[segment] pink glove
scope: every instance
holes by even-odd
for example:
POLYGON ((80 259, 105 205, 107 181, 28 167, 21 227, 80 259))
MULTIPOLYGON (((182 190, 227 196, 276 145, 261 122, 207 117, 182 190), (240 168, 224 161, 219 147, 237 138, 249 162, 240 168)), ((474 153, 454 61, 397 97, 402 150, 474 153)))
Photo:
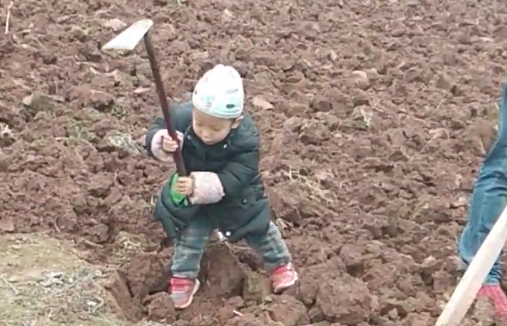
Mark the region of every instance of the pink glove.
POLYGON ((163 129, 156 132, 152 139, 151 144, 151 150, 156 159, 163 162, 169 162, 172 158, 172 153, 178 149, 178 147, 183 145, 183 134, 177 131, 178 139, 178 143, 170 137, 166 129, 163 129))
POLYGON ((197 172, 192 172, 191 175, 194 180, 194 191, 192 195, 189 199, 192 204, 211 204, 219 202, 225 195, 225 193, 221 182, 217 174, 212 172, 199 171, 197 172))

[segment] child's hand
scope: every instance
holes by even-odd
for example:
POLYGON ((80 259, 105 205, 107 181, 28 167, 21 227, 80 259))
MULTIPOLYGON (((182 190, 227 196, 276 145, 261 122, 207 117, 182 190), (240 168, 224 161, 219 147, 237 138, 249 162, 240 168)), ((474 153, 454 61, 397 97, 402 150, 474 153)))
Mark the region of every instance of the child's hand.
MULTIPOLYGON (((163 129, 156 132, 151 141, 151 151, 154 157, 155 157, 160 161, 165 162, 169 162, 172 158, 171 154, 179 148, 177 142, 172 139, 169 135, 167 130, 163 129)), ((178 140, 181 145, 183 144, 183 134, 177 131, 178 140)))
MULTIPOLYGON (((178 148, 178 142, 177 142, 166 132, 162 135, 161 140, 161 149, 166 152, 171 153, 175 152, 178 148)), ((178 139, 179 143, 183 143, 183 135, 180 133, 178 133, 178 139)))
POLYGON ((190 196, 193 194, 194 190, 194 179, 191 177, 179 177, 175 185, 175 190, 178 192, 183 195, 190 196))

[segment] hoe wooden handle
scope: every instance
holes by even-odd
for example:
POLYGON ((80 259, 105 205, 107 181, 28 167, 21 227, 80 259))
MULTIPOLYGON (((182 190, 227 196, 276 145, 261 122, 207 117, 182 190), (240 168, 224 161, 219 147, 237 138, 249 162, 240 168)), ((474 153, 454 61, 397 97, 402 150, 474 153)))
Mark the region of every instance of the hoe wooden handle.
POLYGON ((493 266, 501 251, 507 239, 507 208, 505 208, 478 251, 455 290, 438 319, 435 326, 459 326, 462 320, 470 307, 488 274, 493 266))

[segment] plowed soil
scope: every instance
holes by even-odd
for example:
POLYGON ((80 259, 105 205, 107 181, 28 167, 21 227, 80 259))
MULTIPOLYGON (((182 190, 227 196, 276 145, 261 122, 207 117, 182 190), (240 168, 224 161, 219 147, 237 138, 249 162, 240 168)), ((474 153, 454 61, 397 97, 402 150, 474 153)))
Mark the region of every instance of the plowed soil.
MULTIPOLYGON (((456 283, 455 250, 457 237, 466 217, 466 207, 475 171, 495 134, 494 123, 507 55, 507 8, 495 0, 432 1, 364 0, 304 0, 242 1, 190 0, 179 5, 167 0, 141 1, 97 0, 14 0, 0 0, 2 28, 10 15, 7 34, 0 35, 0 234, 46 231, 53 236, 74 239, 77 247, 88 249, 90 262, 117 265, 117 276, 109 288, 124 318, 135 321, 145 318, 183 325, 271 326, 338 325, 432 325, 456 283), (117 33, 118 19, 129 24, 144 17, 155 20, 152 35, 168 92, 177 97, 191 90, 202 72, 218 62, 235 65, 244 77, 249 99, 248 111, 255 117, 263 136, 262 168, 277 222, 281 225, 301 276, 300 285, 281 296, 271 296, 258 258, 244 245, 211 244, 203 260, 204 287, 189 310, 176 314, 165 293, 171 248, 164 243, 160 225, 149 221, 154 196, 174 167, 148 160, 140 147, 144 132, 159 111, 149 67, 142 45, 133 53, 101 53, 97 48, 117 33)), ((473 325, 490 318, 490 310, 485 309, 465 321, 473 325)))

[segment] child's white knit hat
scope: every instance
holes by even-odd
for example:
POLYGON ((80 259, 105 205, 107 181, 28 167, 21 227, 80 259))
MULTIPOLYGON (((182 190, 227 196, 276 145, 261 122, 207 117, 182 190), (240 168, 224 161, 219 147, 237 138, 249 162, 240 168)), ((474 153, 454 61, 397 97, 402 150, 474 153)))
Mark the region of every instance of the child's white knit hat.
POLYGON ((232 119, 240 117, 243 111, 244 99, 243 81, 237 70, 231 66, 226 66, 219 64, 204 74, 195 87, 192 97, 193 107, 211 116, 224 119, 232 119))

